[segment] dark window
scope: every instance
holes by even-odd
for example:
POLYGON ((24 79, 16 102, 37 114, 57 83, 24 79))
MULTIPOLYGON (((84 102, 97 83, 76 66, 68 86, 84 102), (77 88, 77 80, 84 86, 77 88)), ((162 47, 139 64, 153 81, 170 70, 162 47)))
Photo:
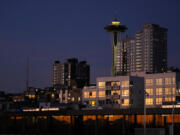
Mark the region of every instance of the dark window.
POLYGON ((111 95, 111 90, 106 90, 106 95, 111 95))

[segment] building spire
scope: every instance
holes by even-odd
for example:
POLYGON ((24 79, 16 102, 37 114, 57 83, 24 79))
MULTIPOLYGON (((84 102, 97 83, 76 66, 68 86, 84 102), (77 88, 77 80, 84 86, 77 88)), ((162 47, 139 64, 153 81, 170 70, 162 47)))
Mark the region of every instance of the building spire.
POLYGON ((117 20, 118 16, 116 11, 115 13, 115 16, 114 21, 118 21, 118 18, 117 20))

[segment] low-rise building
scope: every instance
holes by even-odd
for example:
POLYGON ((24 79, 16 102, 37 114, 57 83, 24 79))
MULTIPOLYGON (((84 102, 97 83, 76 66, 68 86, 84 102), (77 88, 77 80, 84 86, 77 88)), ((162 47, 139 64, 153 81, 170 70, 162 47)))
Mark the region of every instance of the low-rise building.
POLYGON ((129 75, 125 76, 105 77, 101 77, 97 78, 96 82, 96 86, 86 87, 83 88, 82 101, 90 106, 94 107, 101 106, 107 107, 108 106, 114 108, 112 107, 121 108, 139 108, 144 107, 144 100, 145 102, 146 107, 161 107, 166 104, 173 104, 176 100, 176 98, 178 98, 180 91, 180 73, 176 72, 165 73, 151 74, 144 73, 140 72, 134 72, 129 75), (144 99, 145 96, 145 101, 144 99))
POLYGON ((81 102, 82 96, 82 89, 81 88, 77 88, 69 89, 63 88, 59 90, 59 103, 76 103, 81 102))
POLYGON ((127 107, 135 108, 139 108, 143 107, 144 103, 143 97, 144 93, 144 79, 143 77, 129 76, 118 76, 114 77, 101 77, 96 80, 97 86, 85 87, 84 86, 83 93, 83 102, 89 105, 90 106, 95 107, 100 106, 112 108, 129 108, 127 107))
POLYGON ((175 102, 176 98, 177 97, 179 96, 180 88, 180 74, 179 72, 175 72, 151 74, 140 73, 136 72, 137 73, 133 73, 130 75, 136 76, 140 76, 144 77, 144 81, 145 89, 147 94, 146 95, 146 106, 149 107, 162 107, 163 104, 168 104, 174 102, 175 102))

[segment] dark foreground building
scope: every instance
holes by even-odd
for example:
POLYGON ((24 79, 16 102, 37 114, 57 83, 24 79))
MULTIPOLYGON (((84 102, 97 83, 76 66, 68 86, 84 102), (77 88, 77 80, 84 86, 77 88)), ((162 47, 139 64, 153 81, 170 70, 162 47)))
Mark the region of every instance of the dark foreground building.
MULTIPOLYGON (((6 113, 6 115, 0 115, 0 133, 21 134, 47 134, 76 135, 76 134, 81 135, 143 135, 144 121, 143 109, 140 110, 136 109, 122 109, 120 110, 83 110, 85 111, 70 110, 62 111, 64 110, 53 112, 43 112, 11 113, 6 113)), ((172 109, 158 109, 147 109, 146 122, 146 135, 171 135, 172 131, 172 124, 173 122, 174 135, 180 135, 180 118, 179 109, 175 109, 173 117, 172 116, 172 109)))

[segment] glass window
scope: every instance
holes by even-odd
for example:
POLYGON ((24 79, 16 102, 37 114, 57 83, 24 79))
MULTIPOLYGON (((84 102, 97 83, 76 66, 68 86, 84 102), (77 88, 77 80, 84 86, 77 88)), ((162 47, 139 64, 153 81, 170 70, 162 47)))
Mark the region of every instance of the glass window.
POLYGON ((104 105, 105 104, 105 100, 99 100, 98 103, 99 101, 99 105, 104 105))
POLYGON ((171 97, 165 97, 165 101, 167 102, 171 102, 171 97))
POLYGON ((120 86, 120 82, 111 82, 111 86, 120 86))
POLYGON ((101 88, 105 88, 105 82, 98 82, 98 87, 101 88))
POLYGON ((165 83, 166 85, 170 85, 171 83, 171 78, 165 78, 165 83))
POLYGON ((172 83, 175 84, 176 84, 176 81, 174 76, 172 79, 172 83))
POLYGON ((96 98, 96 91, 91 91, 93 92, 90 92, 89 96, 90 94, 90 98, 96 98))
POLYGON ((168 102, 175 101, 175 97, 165 97, 165 101, 168 102))
POLYGON ((148 86, 152 86, 153 84, 153 79, 146 79, 145 83, 147 87, 148 86))
POLYGON ((146 99, 145 102, 146 100, 146 105, 153 105, 153 98, 146 98, 146 99))
POLYGON ((176 90, 173 86, 172 91, 173 96, 174 95, 176 91, 174 90, 176 90))
POLYGON ((124 99, 122 105, 124 106, 128 106, 129 104, 129 99, 124 99))
POLYGON ((171 93, 171 88, 165 88, 165 93, 166 95, 170 95, 171 93))
POLYGON ((156 78, 156 85, 162 85, 162 78, 158 78, 157 80, 156 78))
POLYGON ((156 88, 156 95, 162 95, 162 88, 156 88))
POLYGON ((99 97, 105 97, 105 91, 99 91, 99 97))
POLYGON ((111 95, 120 95, 120 90, 112 90, 111 93, 111 95))
POLYGON ((119 104, 121 103, 119 98, 117 101, 118 105, 119 104))
POLYGON ((129 90, 122 90, 122 96, 129 96, 129 90))
POLYGON ((89 92, 84 92, 84 98, 89 98, 89 92))
POLYGON ((122 88, 129 87, 129 81, 122 81, 122 88))
POLYGON ((148 94, 149 95, 153 95, 153 89, 152 88, 150 89, 146 89, 146 91, 148 94))
POLYGON ((156 104, 162 104, 162 98, 156 98, 156 104))
POLYGON ((92 100, 94 101, 90 101, 91 106, 93 106, 93 108, 96 104, 96 101, 92 100))

